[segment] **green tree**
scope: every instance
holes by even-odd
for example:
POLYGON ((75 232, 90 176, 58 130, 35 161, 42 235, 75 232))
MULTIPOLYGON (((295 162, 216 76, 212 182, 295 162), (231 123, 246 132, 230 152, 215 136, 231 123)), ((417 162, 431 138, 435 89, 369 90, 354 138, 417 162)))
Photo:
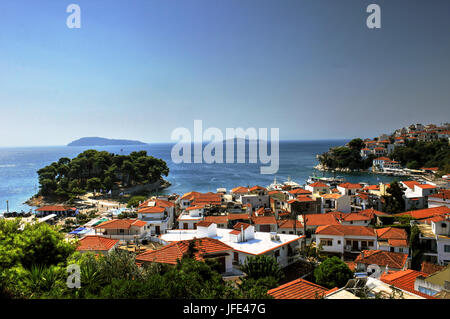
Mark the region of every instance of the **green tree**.
POLYGON ((127 204, 127 206, 128 208, 137 207, 140 205, 138 204, 144 202, 147 198, 144 196, 134 196, 132 197, 131 197, 127 204))
POLYGON ((241 268, 242 271, 247 274, 247 278, 256 280, 268 277, 272 277, 278 282, 285 277, 282 271, 280 266, 275 257, 263 255, 249 256, 244 263, 241 268))
POLYGON ((333 255, 333 257, 325 259, 314 271, 315 280, 317 284, 329 288, 342 287, 353 277, 353 273, 345 263, 337 257, 333 255))
POLYGON ((382 198, 384 202, 383 211, 393 214, 404 212, 405 208, 405 202, 403 197, 405 189, 399 182, 395 181, 389 185, 386 191, 388 195, 383 195, 382 198))

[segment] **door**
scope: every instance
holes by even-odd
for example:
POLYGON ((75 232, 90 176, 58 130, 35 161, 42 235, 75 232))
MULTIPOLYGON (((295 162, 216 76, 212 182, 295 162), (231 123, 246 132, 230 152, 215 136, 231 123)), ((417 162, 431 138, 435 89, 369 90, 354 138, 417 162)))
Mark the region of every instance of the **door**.
POLYGON ((184 223, 183 225, 183 229, 188 229, 188 223, 184 223))
POLYGON ((160 226, 155 226, 155 232, 158 236, 160 233, 160 226))
POLYGON ((270 225, 260 225, 260 231, 263 232, 270 232, 271 230, 271 229, 270 225))
POLYGON ((357 251, 358 249, 358 241, 353 241, 352 244, 352 249, 353 251, 357 251))

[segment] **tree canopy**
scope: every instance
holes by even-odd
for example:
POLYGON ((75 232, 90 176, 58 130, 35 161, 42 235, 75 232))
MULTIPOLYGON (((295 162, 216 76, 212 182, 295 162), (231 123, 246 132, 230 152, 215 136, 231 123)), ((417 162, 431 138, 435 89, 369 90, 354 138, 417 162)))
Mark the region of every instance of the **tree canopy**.
POLYGON ((118 155, 104 151, 90 150, 86 150, 73 159, 62 157, 58 161, 38 170, 40 188, 39 195, 57 197, 66 200, 75 197, 88 191, 110 190, 120 186, 127 187, 156 182, 163 176, 167 176, 169 172, 166 162, 148 155, 146 151, 133 152, 128 155, 118 155))
POLYGON ((314 271, 315 280, 317 284, 329 288, 342 287, 353 277, 353 273, 345 263, 337 257, 333 255, 333 257, 325 259, 314 271))

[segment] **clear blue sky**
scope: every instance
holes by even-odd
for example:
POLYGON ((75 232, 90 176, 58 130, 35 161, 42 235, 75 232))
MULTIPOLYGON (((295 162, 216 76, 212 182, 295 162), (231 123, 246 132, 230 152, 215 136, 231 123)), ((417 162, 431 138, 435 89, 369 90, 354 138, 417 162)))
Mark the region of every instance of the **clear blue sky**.
POLYGON ((84 136, 137 139, 147 142, 169 141, 172 129, 182 126, 192 129, 194 119, 202 119, 206 127, 279 127, 282 139, 313 139, 371 137, 413 123, 441 123, 450 120, 450 1, 314 0, 188 0, 184 1, 166 0, 15 0, 0 2, 0 105, 1 111, 0 146, 61 145, 84 136), (370 31, 366 26, 366 6, 371 3, 380 4, 382 11, 382 29, 370 31), (72 2, 81 6, 82 28, 77 30, 66 28, 66 8, 72 2))

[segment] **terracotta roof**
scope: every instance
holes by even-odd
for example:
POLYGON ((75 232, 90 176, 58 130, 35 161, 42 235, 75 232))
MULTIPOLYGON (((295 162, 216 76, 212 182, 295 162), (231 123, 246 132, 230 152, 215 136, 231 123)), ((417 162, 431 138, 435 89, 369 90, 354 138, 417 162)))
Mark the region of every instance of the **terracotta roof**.
POLYGON ((351 262, 345 262, 349 268, 350 270, 354 272, 356 270, 357 264, 355 262, 349 261, 351 262))
POLYGON ((403 181, 402 183, 408 187, 408 188, 413 189, 414 189, 415 184, 416 185, 420 185, 420 183, 416 181, 403 181))
POLYGON ((379 188, 380 190, 379 185, 370 185, 365 187, 364 186, 364 190, 379 190, 379 188))
POLYGON ((94 228, 105 229, 128 229, 132 226, 142 227, 146 225, 147 223, 143 221, 136 219, 114 219, 112 220, 106 221, 96 226, 94 226, 94 228))
POLYGON ((244 230, 248 228, 250 226, 252 226, 250 224, 246 223, 239 222, 235 224, 233 228, 233 229, 241 231, 239 230, 241 230, 241 225, 244 230))
POLYGON ((443 270, 447 266, 443 266, 423 261, 421 265, 421 272, 425 273, 429 275, 430 275, 443 270))
POLYGON ((237 235, 241 233, 241 231, 239 230, 234 230, 230 232, 230 234, 237 235))
POLYGON ((405 230, 403 229, 391 227, 377 229, 375 229, 379 240, 406 240, 407 238, 407 234, 405 230))
POLYGON ((378 211, 372 208, 364 210, 363 210, 358 213, 363 214, 364 214, 373 218, 375 216, 382 216, 387 215, 386 213, 378 211))
MULTIPOLYGON (((143 262, 153 262, 171 264, 176 264, 178 259, 181 259, 188 250, 190 240, 185 240, 183 241, 174 242, 157 250, 149 251, 143 253, 136 256, 136 261, 143 262)), ((217 253, 231 250, 233 249, 229 246, 216 239, 205 237, 207 238, 193 239, 195 242, 195 247, 198 251, 194 255, 197 260, 203 260, 205 255, 208 254, 217 253)))
MULTIPOLYGON (((278 223, 278 228, 283 229, 293 229, 294 227, 294 220, 290 219, 286 219, 284 220, 280 220, 278 223)), ((296 224, 297 229, 302 228, 303 228, 303 224, 301 223, 300 223, 297 219, 296 224)))
POLYGON ((230 191, 233 193, 247 193, 249 192, 249 188, 240 186, 235 188, 234 188, 230 191))
POLYGON ((381 267, 385 267, 386 265, 390 268, 402 269, 407 261, 408 255, 403 253, 399 253, 380 250, 364 250, 355 260, 356 263, 369 264, 375 264, 381 267))
POLYGON ((386 161, 390 161, 390 159, 386 157, 379 157, 373 160, 386 161))
POLYGON ((352 212, 354 213, 341 213, 339 214, 339 218, 344 221, 367 221, 372 219, 372 217, 371 217, 366 214, 362 214, 357 212, 352 212))
POLYGON ((50 205, 48 206, 44 206, 37 209, 35 210, 38 211, 61 211, 76 210, 76 208, 74 207, 65 206, 55 205, 50 205))
POLYGON ((266 293, 272 296, 276 299, 314 299, 319 298, 324 295, 330 290, 318 285, 300 278, 282 285, 276 288, 270 290, 266 293))
POLYGON ((248 190, 250 191, 263 190, 267 190, 267 189, 261 186, 257 185, 252 187, 248 190))
POLYGON ((205 207, 203 206, 191 206, 185 209, 186 211, 195 210, 203 209, 205 207))
POLYGON ((328 187, 329 189, 329 186, 321 182, 315 182, 306 186, 309 186, 314 188, 319 187, 328 187))
POLYGON ((337 199, 343 196, 339 193, 334 193, 336 194, 325 194, 321 195, 322 198, 329 199, 337 199))
POLYGON ((218 224, 227 224, 228 222, 228 217, 226 216, 206 216, 203 221, 210 222, 218 224))
POLYGON ((210 192, 208 193, 191 192, 185 194, 180 198, 192 201, 193 206, 205 204, 216 205, 220 205, 222 201, 222 195, 220 194, 210 192))
POLYGON ((197 227, 208 227, 213 224, 213 222, 203 221, 205 220, 201 221, 197 223, 197 227))
POLYGON ((256 217, 252 217, 252 219, 251 219, 253 223, 258 225, 265 224, 277 224, 277 222, 274 216, 260 216, 256 217))
POLYGON ((319 226, 316 230, 316 234, 325 235, 348 236, 376 236, 374 229, 369 227, 364 226, 344 225, 326 225, 324 226, 319 226))
POLYGON ((435 298, 420 292, 414 289, 414 284, 418 276, 425 277, 429 275, 428 274, 410 269, 406 270, 403 270, 381 276, 380 280, 388 284, 398 288, 418 295, 425 298, 430 299, 435 299, 435 298))
POLYGON ((436 207, 418 210, 409 211, 397 214, 395 215, 400 216, 410 215, 412 218, 417 219, 423 219, 441 215, 449 214, 450 212, 450 208, 449 208, 445 206, 438 206, 440 207, 436 207))
POLYGON ((139 209, 138 208, 138 213, 144 214, 155 213, 162 213, 166 210, 165 209, 164 207, 150 206, 146 206, 148 207, 143 207, 139 209))
POLYGON ((306 223, 307 226, 312 226, 331 225, 340 225, 340 224, 337 219, 333 213, 328 213, 326 214, 309 214, 305 215, 306 223))
POLYGON ((304 195, 312 194, 311 191, 300 188, 296 188, 298 189, 290 190, 289 193, 294 195, 299 194, 297 195, 302 194, 306 194, 304 195))
POLYGON ((439 193, 430 195, 428 196, 429 200, 431 198, 438 198, 447 200, 450 199, 450 189, 446 190, 440 190, 439 193))
POLYGON ((77 251, 108 251, 117 244, 119 240, 107 238, 105 237, 94 235, 88 235, 78 241, 77 251))
POLYGON ((228 214, 228 220, 236 220, 240 219, 245 220, 250 220, 250 218, 248 214, 247 213, 244 213, 240 214, 228 214))
POLYGON ((347 189, 358 189, 363 188, 361 184, 350 183, 346 182, 348 183, 343 183, 337 186, 339 187, 347 189))
POLYGON ((176 205, 172 202, 160 199, 148 199, 139 205, 139 208, 144 207, 165 207, 163 208, 169 207, 173 207, 176 205), (150 203, 154 202, 153 206, 149 206, 149 202, 150 203))
POLYGON ((316 200, 317 199, 310 197, 312 196, 304 195, 300 195, 296 197, 296 200, 300 202, 315 202, 316 200))

